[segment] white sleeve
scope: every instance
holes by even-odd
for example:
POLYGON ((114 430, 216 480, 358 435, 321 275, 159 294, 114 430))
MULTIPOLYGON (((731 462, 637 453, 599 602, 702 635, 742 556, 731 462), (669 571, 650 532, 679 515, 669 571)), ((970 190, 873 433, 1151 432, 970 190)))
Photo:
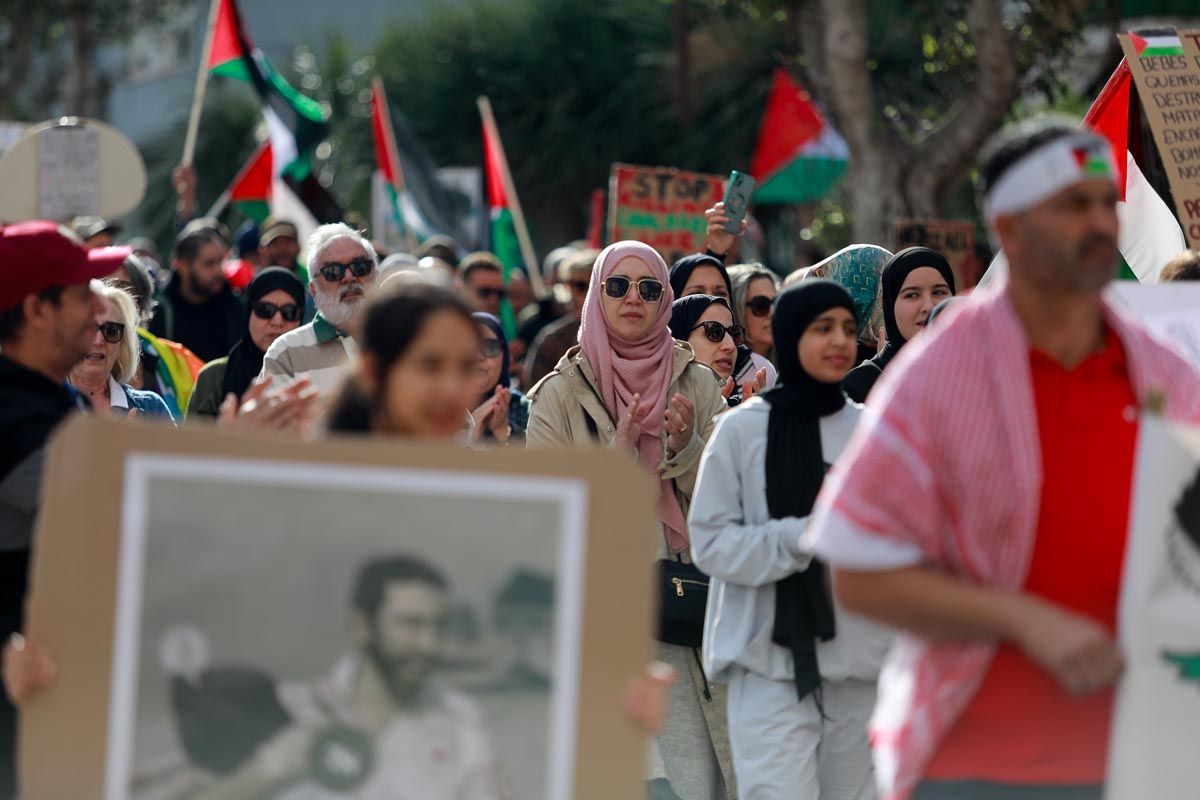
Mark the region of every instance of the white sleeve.
POLYGON ((708 576, 733 584, 755 587, 773 583, 806 568, 812 557, 800 547, 800 537, 807 519, 792 517, 774 520, 761 525, 744 525, 742 477, 737 457, 742 449, 737 427, 724 424, 739 412, 730 412, 719 423, 702 456, 697 483, 689 513, 689 530, 693 562, 708 576))

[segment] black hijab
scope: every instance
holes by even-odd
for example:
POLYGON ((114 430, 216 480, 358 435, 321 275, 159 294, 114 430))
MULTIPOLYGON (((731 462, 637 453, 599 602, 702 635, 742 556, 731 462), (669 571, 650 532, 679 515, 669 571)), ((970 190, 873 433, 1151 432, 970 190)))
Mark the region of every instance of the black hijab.
POLYGON ((303 311, 305 304, 305 289, 299 278, 289 270, 279 267, 271 267, 258 273, 247 287, 245 295, 245 320, 241 338, 230 351, 223 379, 221 393, 222 398, 233 392, 240 399, 252 382, 260 374, 265 353, 254 344, 249 328, 253 305, 275 290, 284 290, 303 311))
POLYGON ((884 266, 881 275, 880 299, 886 331, 886 343, 884 349, 869 361, 858 366, 847 375, 843 385, 850 398, 860 403, 864 402, 874 384, 887 366, 907 342, 899 329, 895 313, 895 306, 905 282, 912 271, 922 267, 933 267, 943 276, 953 295, 957 292, 953 271, 947 259, 936 251, 923 247, 909 247, 894 254, 884 266))
MULTIPOLYGON (((768 510, 772 519, 809 516, 827 470, 821 439, 820 418, 838 412, 846 403, 840 384, 823 383, 805 371, 799 360, 798 344, 809 324, 831 309, 844 307, 852 316, 857 312, 852 298, 840 284, 823 278, 800 282, 779 295, 772 324, 779 375, 779 386, 761 395, 770 405, 765 463, 768 510)), ((776 587, 776 610, 772 641, 788 649, 794 656, 796 686, 800 700, 819 690, 821 682, 816 653, 816 640, 829 641, 835 636, 835 620, 825 564, 814 558, 805 570, 781 580, 776 587)))
POLYGON ((733 295, 731 281, 725 266, 717 257, 706 254, 694 254, 680 258, 674 264, 669 271, 669 282, 676 298, 681 298, 691 276, 695 269, 702 267, 710 267, 715 269, 719 272, 725 283, 729 297, 733 295))
POLYGON ((669 327, 673 338, 686 342, 690 334, 709 307, 714 304, 729 308, 729 303, 723 298, 706 295, 693 295, 674 300, 669 327))
POLYGON ((507 339, 500 321, 493 315, 483 312, 476 312, 471 315, 477 323, 485 325, 496 335, 502 351, 502 366, 497 382, 482 399, 485 400, 493 395, 496 388, 502 386, 509 389, 511 382, 510 365, 510 353, 507 339))

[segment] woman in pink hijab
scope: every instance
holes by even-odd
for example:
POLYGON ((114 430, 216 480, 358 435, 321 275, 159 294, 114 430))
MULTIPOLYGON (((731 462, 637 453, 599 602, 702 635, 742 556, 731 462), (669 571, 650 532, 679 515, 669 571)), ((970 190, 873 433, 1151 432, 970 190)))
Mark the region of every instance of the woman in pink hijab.
POLYGON ((717 688, 708 684, 699 665, 700 634, 707 580, 690 566, 686 516, 704 445, 711 433, 715 416, 726 408, 717 374, 696 360, 690 346, 672 339, 668 326, 673 298, 665 262, 653 248, 636 241, 621 241, 607 247, 597 259, 582 314, 579 342, 528 395, 532 405, 526 440, 531 447, 611 446, 626 451, 658 483, 662 535, 658 543, 665 598, 658 657, 675 668, 680 678, 672 690, 666 723, 654 743, 648 773, 654 796, 684 800, 719 800, 735 797, 725 719, 725 703, 717 688))

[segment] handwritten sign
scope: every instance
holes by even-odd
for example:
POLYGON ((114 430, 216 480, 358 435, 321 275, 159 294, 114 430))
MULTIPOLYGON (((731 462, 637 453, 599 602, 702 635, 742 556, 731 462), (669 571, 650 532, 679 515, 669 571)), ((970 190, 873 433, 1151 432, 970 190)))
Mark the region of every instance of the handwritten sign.
POLYGON ((86 126, 62 126, 45 129, 39 133, 39 209, 41 218, 63 220, 78 215, 93 215, 99 212, 100 179, 99 132, 94 128, 86 126))
POLYGON ((725 180, 722 176, 682 171, 674 168, 614 164, 610 178, 609 205, 609 228, 612 241, 631 239, 643 242, 655 248, 669 265, 681 256, 697 252, 703 248, 706 234, 705 211, 724 198, 725 180))
POLYGON ((955 275, 956 288, 959 292, 972 287, 977 283, 982 270, 975 260, 975 229, 972 222, 957 220, 929 220, 899 219, 894 222, 892 239, 895 253, 907 247, 919 246, 935 250, 947 258, 955 275))
POLYGON ((1150 32, 1132 32, 1119 38, 1167 174, 1177 213, 1190 247, 1200 249, 1200 30, 1176 31, 1172 29, 1162 29, 1150 32))

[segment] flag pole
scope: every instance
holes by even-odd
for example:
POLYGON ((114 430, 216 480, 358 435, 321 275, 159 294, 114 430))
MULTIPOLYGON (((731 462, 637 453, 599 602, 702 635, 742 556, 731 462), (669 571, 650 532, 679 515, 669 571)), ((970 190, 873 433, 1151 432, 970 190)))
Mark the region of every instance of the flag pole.
POLYGON ((207 20, 203 48, 201 52, 194 97, 187 128, 181 165, 190 166, 193 160, 200 118, 207 82, 210 54, 215 31, 217 13, 222 0, 211 0, 207 20))
POLYGON ((546 290, 522 211, 489 100, 486 96, 479 96, 477 102, 483 122, 488 134, 497 145, 497 153, 504 189, 511 205, 511 211, 522 255, 535 295, 540 298, 545 296, 546 290))
MULTIPOLYGON (((402 192, 407 183, 404 173, 403 165, 399 157, 390 115, 390 104, 386 95, 381 77, 377 73, 373 78, 373 89, 380 99, 381 111, 381 123, 384 130, 385 146, 389 158, 396 168, 401 186, 392 185, 396 194, 397 207, 400 205, 402 192)), ((416 255, 418 247, 415 234, 407 219, 403 219, 403 212, 401 211, 405 237, 409 254, 416 255)))

